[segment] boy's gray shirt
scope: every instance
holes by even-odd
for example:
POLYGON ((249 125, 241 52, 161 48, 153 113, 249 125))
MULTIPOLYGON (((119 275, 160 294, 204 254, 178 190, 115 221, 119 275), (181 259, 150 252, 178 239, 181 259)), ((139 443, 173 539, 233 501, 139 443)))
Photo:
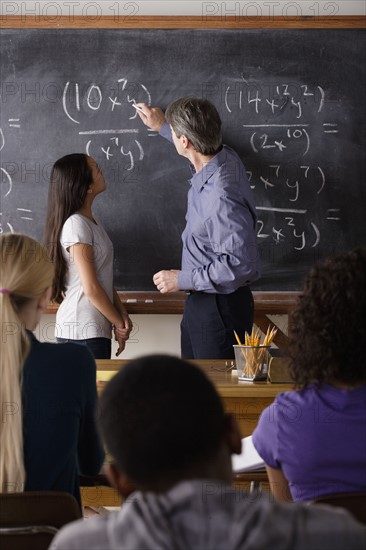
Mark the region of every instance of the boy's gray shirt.
POLYGON ((208 480, 183 481, 164 494, 134 492, 123 505, 120 511, 103 516, 75 522, 64 527, 56 536, 51 545, 50 550, 72 550, 76 549, 101 550, 123 549, 130 550, 154 549, 177 550, 203 549, 222 550, 244 549, 249 550, 262 550, 267 547, 273 550, 303 550, 307 549, 336 550, 363 550, 366 546, 366 528, 343 510, 326 506, 295 503, 283 504, 275 503, 270 494, 248 494, 227 485, 208 480))

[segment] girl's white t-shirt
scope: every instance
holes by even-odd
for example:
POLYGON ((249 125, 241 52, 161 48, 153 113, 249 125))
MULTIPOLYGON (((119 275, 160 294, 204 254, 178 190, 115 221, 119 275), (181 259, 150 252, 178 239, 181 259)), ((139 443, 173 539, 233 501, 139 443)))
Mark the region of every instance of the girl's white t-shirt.
POLYGON ((87 244, 93 246, 93 260, 98 281, 113 303, 113 245, 105 230, 98 222, 94 223, 83 215, 76 213, 69 217, 64 224, 61 234, 60 240, 68 268, 66 279, 66 290, 64 299, 59 308, 56 317, 56 337, 77 340, 100 337, 111 338, 112 334, 111 323, 93 305, 85 295, 77 269, 70 252, 69 247, 78 243, 87 244))

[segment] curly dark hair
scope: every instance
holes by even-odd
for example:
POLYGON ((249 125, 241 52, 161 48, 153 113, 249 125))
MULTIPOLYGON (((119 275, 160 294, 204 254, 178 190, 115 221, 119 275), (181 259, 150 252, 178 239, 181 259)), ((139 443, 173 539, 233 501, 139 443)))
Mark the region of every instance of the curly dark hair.
POLYGON ((342 253, 318 263, 312 268, 305 280, 304 289, 299 298, 298 304, 291 316, 290 341, 290 353, 291 359, 290 372, 297 386, 304 387, 311 384, 331 383, 333 380, 353 386, 366 381, 366 355, 365 351, 366 337, 366 248, 360 247, 351 251, 342 253))

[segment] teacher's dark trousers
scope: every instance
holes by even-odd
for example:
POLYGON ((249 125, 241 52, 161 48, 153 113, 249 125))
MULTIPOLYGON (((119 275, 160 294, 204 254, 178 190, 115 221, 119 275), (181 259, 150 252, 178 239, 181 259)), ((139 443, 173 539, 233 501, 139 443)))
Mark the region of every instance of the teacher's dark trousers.
POLYGON ((212 294, 201 292, 192 292, 187 295, 181 326, 181 354, 183 359, 229 359, 234 358, 234 350, 233 345, 237 343, 234 334, 235 329, 242 342, 246 331, 251 334, 254 314, 254 302, 250 288, 246 285, 229 294, 212 294))

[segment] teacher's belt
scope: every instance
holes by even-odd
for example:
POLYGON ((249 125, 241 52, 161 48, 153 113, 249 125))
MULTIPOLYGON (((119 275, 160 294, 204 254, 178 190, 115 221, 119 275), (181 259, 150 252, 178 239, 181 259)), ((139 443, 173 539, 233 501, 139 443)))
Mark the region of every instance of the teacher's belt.
MULTIPOLYGON (((215 294, 222 295, 222 293, 210 293, 202 291, 192 290, 188 290, 184 292, 188 295, 199 294, 211 294, 209 295, 215 294)), ((232 294, 242 289, 243 288, 245 288, 249 285, 244 285, 240 287, 239 287, 234 291, 232 293, 224 294, 225 295, 232 294)))

